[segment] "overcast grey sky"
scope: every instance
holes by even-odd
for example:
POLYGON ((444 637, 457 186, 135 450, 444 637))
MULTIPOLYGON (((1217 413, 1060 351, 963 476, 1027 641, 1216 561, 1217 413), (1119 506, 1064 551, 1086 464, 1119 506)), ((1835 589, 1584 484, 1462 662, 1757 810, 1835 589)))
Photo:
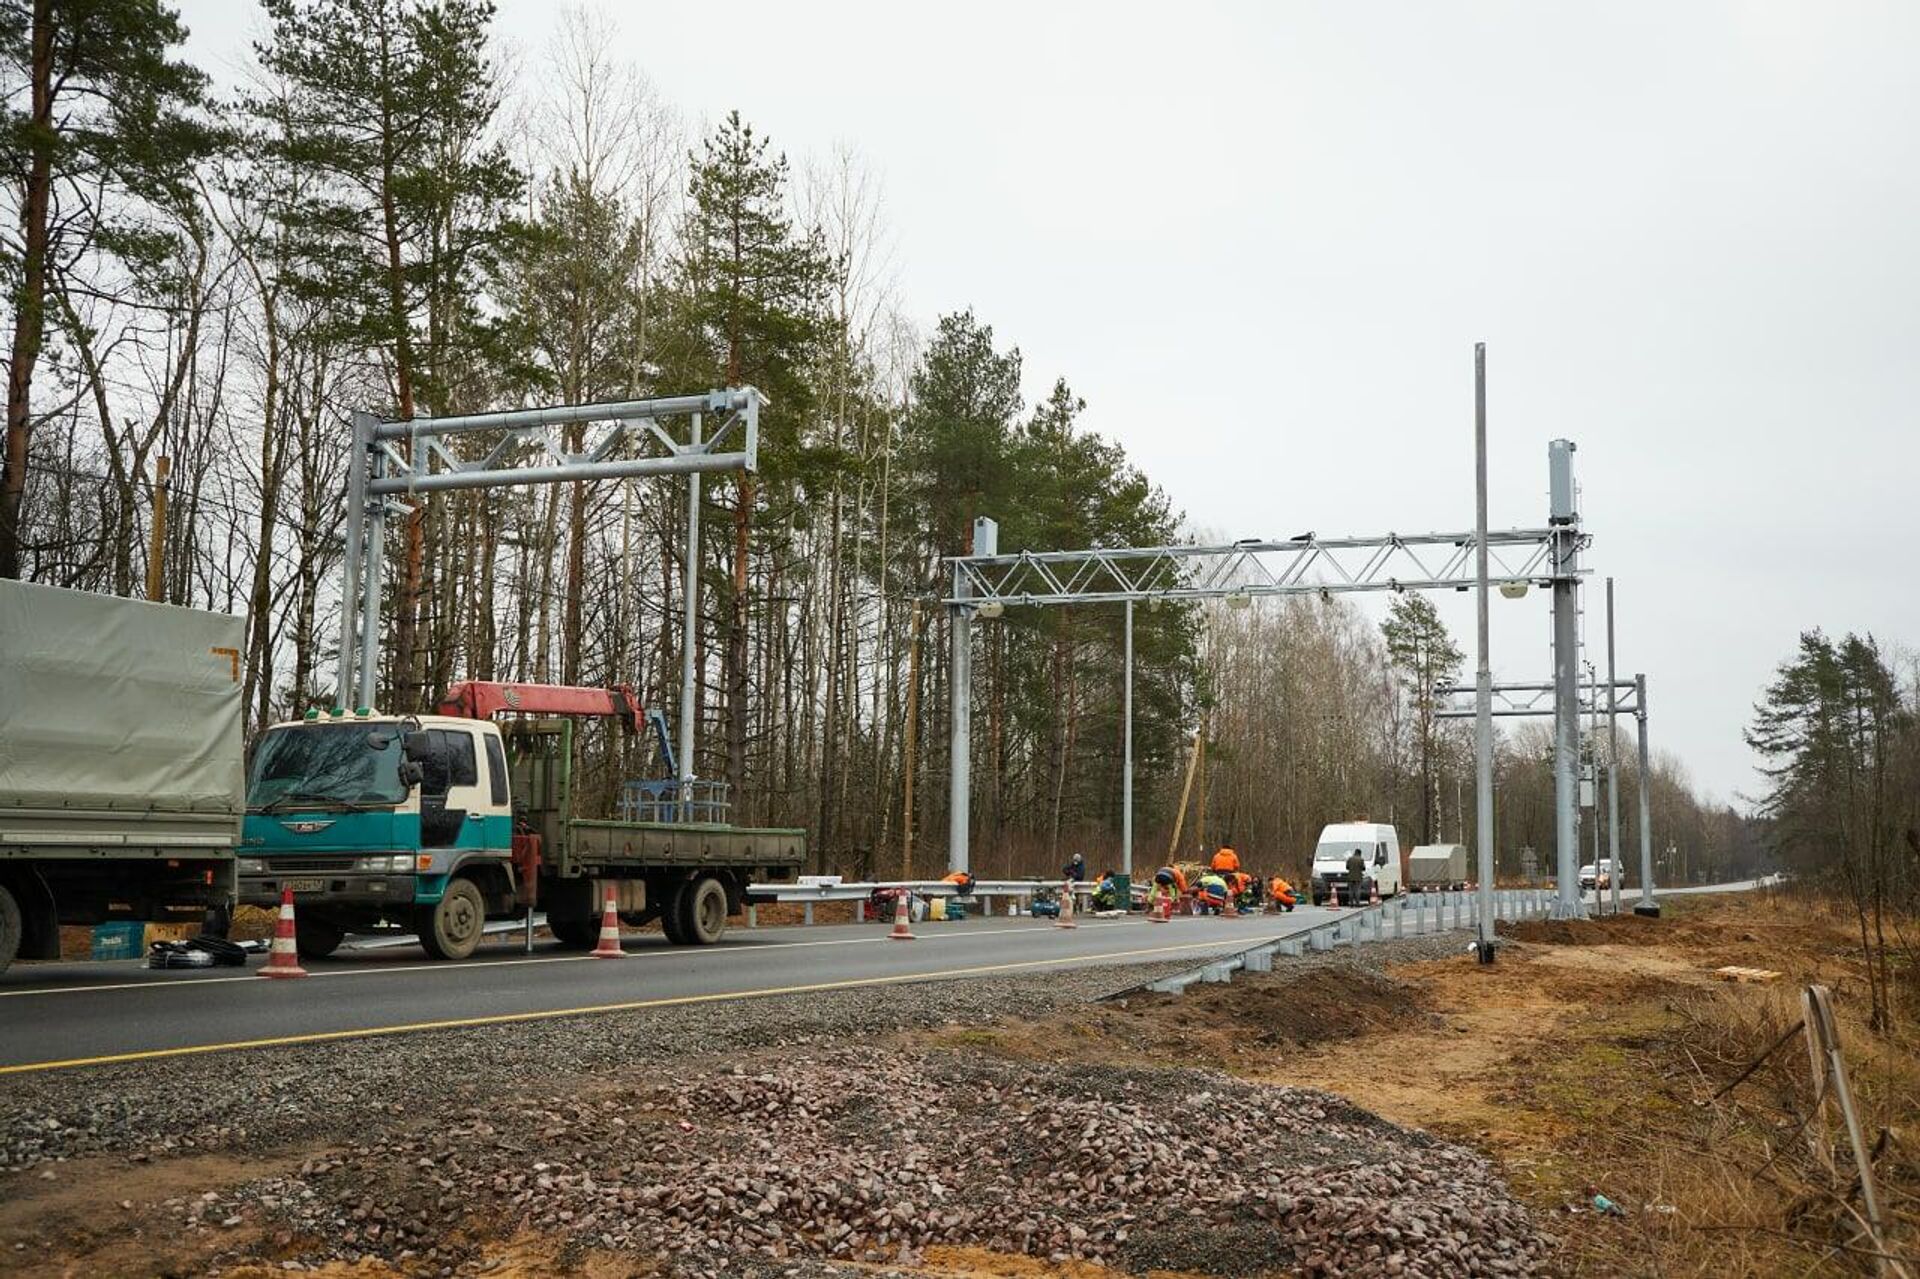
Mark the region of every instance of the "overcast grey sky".
MULTIPOLYGON (((1030 398, 1063 373, 1089 402, 1088 425, 1119 440, 1195 523, 1230 537, 1422 531, 1471 527, 1471 345, 1489 342, 1494 524, 1544 522, 1546 440, 1575 439, 1595 573, 1618 576, 1621 669, 1649 673, 1655 747, 1678 753, 1704 788, 1726 799, 1756 783, 1740 733, 1758 691, 1807 626, 1920 645, 1915 407, 1920 400, 1920 6, 1905 4, 1001 4, 931 7, 891 2, 613 5, 627 56, 696 127, 735 107, 797 160, 851 144, 884 180, 903 303, 920 323, 966 305, 1025 353, 1030 398)), ((1494 605, 1496 678, 1549 676, 1547 603, 1537 593, 1494 605)), ((232 66, 258 13, 240 0, 184 0, 196 58, 232 66)), ((533 68, 554 24, 555 4, 500 0, 499 29, 533 68)), ((1470 597, 1438 601, 1470 653, 1470 597)))

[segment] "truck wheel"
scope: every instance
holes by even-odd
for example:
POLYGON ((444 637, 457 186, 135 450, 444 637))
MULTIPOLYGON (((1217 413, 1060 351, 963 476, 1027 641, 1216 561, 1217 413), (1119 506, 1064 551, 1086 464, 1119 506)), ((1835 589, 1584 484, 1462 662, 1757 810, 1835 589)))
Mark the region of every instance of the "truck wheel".
POLYGON ((710 945, 718 942, 724 935, 728 913, 727 893, 723 884, 716 877, 704 876, 681 888, 676 902, 680 936, 674 939, 681 944, 710 945))
POLYGON ((549 916, 548 929, 564 949, 580 951, 593 949, 597 942, 600 922, 597 917, 589 919, 556 919, 549 916))
POLYGON ((329 921, 309 917, 296 920, 296 947, 298 955, 304 959, 319 959, 328 957, 340 946, 344 938, 344 929, 329 921))
POLYGON ((683 880, 673 884, 664 894, 660 917, 663 933, 671 944, 680 945, 690 944, 685 929, 684 901, 693 888, 690 881, 683 880))
POLYGON ((10 891, 4 884, 0 884, 0 974, 4 974, 17 954, 22 940, 23 932, 22 918, 18 905, 10 891))
POLYGON ((423 948, 431 958, 446 960, 464 959, 472 954, 482 936, 486 912, 484 899, 477 885, 470 879, 457 878, 450 880, 440 903, 421 909, 418 931, 423 948))

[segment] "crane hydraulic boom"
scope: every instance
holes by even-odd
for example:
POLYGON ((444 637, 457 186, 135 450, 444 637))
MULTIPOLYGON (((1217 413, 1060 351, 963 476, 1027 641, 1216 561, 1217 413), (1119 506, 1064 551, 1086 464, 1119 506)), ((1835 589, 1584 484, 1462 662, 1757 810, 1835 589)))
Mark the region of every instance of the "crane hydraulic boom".
POLYGON ((450 685, 436 709, 443 715, 486 720, 506 712, 540 715, 613 717, 621 720, 628 732, 641 732, 647 718, 632 687, 622 684, 607 688, 470 680, 450 685))

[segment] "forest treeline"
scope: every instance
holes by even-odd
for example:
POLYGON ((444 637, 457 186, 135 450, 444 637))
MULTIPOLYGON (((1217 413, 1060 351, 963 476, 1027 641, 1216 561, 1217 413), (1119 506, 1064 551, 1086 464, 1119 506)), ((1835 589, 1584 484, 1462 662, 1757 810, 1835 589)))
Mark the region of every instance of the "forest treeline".
MULTIPOLYGON (((1089 419, 1067 376, 1033 404, 1019 347, 964 304, 926 324, 900 306, 880 181, 851 150, 797 163, 738 113, 696 129, 619 60, 607 18, 562 12, 550 45, 510 78, 493 49, 492 7, 477 0, 262 0, 251 61, 233 86, 215 86, 175 12, 150 0, 0 0, 5 65, 7 410, 0 492, 0 576, 169 600, 248 614, 244 686, 251 728, 333 701, 349 412, 408 416, 639 398, 751 383, 766 393, 759 474, 704 485, 696 644, 700 775, 731 782, 739 819, 805 825, 824 864, 859 874, 899 864, 912 769, 917 871, 945 863, 948 644, 941 557, 964 552, 975 515, 997 518, 1002 550, 1167 543, 1190 535, 1180 511, 1089 419), (905 717, 921 707, 911 760, 905 717)), ((1366 814, 1396 820, 1413 840, 1470 838, 1471 762, 1464 733, 1435 720, 1425 687, 1458 673, 1458 649, 1412 596, 1380 628, 1337 599, 1243 609, 1141 608, 1137 620, 1138 860, 1164 857, 1196 724, 1206 739, 1182 851, 1231 838, 1262 864, 1299 870, 1322 822, 1366 814)), ((637 685, 651 706, 678 707, 684 480, 433 494, 388 523, 379 705, 414 711, 457 677, 637 685)), ((976 631, 973 750, 975 867, 990 873, 1041 870, 1074 850, 1115 861, 1121 791, 1120 610, 1009 611, 976 631)), ((1662 757, 1653 780, 1655 837, 1700 878, 1750 862, 1753 843, 1732 810, 1699 802, 1678 765, 1662 757)), ((1544 727, 1527 726, 1500 743, 1501 859, 1514 872, 1525 844, 1551 854, 1551 778, 1544 727)), ((658 767, 631 746, 595 782, 658 767)))

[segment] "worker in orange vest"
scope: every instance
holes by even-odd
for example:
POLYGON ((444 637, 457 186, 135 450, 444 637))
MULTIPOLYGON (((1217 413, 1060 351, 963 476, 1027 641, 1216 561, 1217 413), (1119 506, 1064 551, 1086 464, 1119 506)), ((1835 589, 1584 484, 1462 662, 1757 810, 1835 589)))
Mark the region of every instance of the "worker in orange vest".
POLYGON ((1292 911, 1297 903, 1297 895, 1289 882, 1283 876, 1275 875, 1269 882, 1269 895, 1272 901, 1286 911, 1292 911))
POLYGON ((1224 844, 1214 855, 1211 864, 1211 870, 1224 876, 1240 870, 1240 861, 1234 849, 1224 844))

